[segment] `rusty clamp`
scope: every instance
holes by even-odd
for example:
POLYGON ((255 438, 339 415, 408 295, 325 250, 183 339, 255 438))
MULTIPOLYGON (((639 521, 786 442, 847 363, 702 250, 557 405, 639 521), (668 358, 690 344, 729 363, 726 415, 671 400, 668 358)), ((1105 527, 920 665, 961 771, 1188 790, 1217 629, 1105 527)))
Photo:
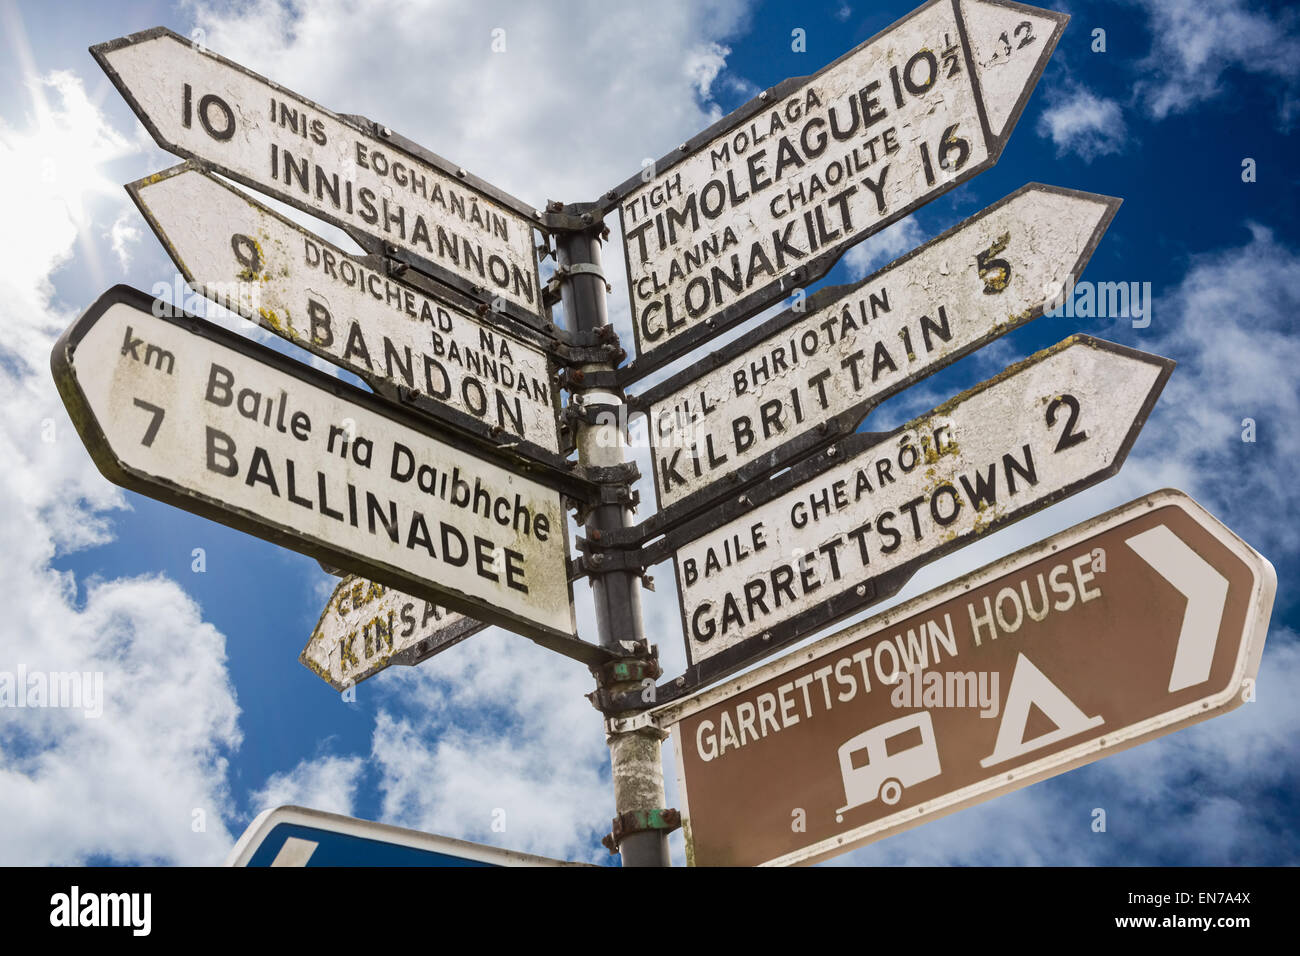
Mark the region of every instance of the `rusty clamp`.
POLYGON ((626 837, 639 832, 656 831, 672 832, 681 826, 681 814, 676 808, 653 808, 653 809, 629 811, 621 814, 612 820, 611 832, 602 838, 602 843, 612 855, 618 853, 619 844, 626 837))

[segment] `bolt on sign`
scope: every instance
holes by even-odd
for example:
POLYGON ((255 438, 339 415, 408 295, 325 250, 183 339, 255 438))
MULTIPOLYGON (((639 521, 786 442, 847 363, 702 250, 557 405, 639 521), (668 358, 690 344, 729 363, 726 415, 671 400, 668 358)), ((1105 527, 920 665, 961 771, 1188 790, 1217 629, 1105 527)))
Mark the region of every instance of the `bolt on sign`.
POLYGON ((435 298, 387 275, 382 265, 355 258, 263 206, 190 162, 127 185, 130 194, 188 282, 206 295, 274 333, 366 379, 394 387, 403 386, 429 398, 445 420, 472 433, 526 442, 559 467, 559 397, 551 382, 555 369, 544 348, 524 341, 525 330, 515 323, 516 334, 505 330, 490 311, 481 317, 447 297, 435 298))
POLYGON ((120 285, 101 296, 56 344, 51 358, 55 380, 73 422, 101 473, 115 483, 484 621, 500 624, 579 659, 603 659, 598 649, 576 639, 568 565, 567 521, 559 493, 431 432, 421 419, 395 405, 190 315, 168 315, 170 305, 120 285))
POLYGON ((858 433, 673 533, 674 558, 688 659, 696 677, 719 676, 897 591, 920 566, 1117 473, 1174 365, 1170 360, 1079 334, 1035 355, 888 434, 858 433))
POLYGON ((220 173, 343 228, 362 232, 409 254, 421 269, 462 291, 501 303, 503 311, 543 315, 531 207, 441 159, 402 140, 400 147, 386 127, 375 127, 375 135, 356 121, 334 113, 166 29, 154 28, 91 47, 91 53, 162 149, 202 161, 220 173))
POLYGON ((821 860, 1229 711, 1252 698, 1276 587, 1272 565, 1180 490, 1163 490, 1133 501, 715 688, 650 714, 656 725, 673 728, 688 854, 696 865, 796 864, 821 860))
POLYGON ((487 625, 421 598, 416 598, 361 577, 347 576, 337 585, 298 660, 340 692, 394 665, 415 665, 451 647, 483 629, 487 625))
POLYGON ((1001 0, 932 0, 812 76, 785 80, 611 192, 619 207, 637 345, 636 376, 643 375, 826 274, 845 250, 995 163, 1069 17, 1001 0))
POLYGON ((787 311, 639 397, 647 405, 659 505, 665 509, 691 499, 713 499, 730 488, 761 478, 809 453, 808 439, 821 444, 854 431, 872 408, 930 374, 1041 315, 1047 302, 1058 301, 1081 273, 1119 205, 1119 199, 1031 183, 860 282, 820 291, 799 307, 787 311))

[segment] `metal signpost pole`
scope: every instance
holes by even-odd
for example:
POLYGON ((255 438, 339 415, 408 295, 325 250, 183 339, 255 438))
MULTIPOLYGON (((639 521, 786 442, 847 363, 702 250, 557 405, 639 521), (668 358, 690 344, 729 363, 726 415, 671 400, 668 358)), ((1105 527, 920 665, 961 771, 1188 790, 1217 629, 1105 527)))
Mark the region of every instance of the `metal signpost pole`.
MULTIPOLYGON (((611 734, 608 738, 615 795, 614 844, 620 853, 623 866, 670 866, 667 835, 676 815, 666 813, 661 751, 663 732, 650 726, 633 732, 611 734)), ((608 694, 638 690, 644 676, 653 680, 659 669, 651 654, 643 632, 640 574, 633 568, 602 568, 593 565, 591 579, 600 644, 624 658, 599 670, 600 692, 608 694)), ((568 330, 582 338, 593 338, 608 325, 606 286, 601 270, 601 243, 598 224, 592 230, 563 232, 557 235, 557 261, 564 277, 561 287, 561 300, 568 330)), ((579 464, 582 469, 621 469, 628 464, 622 434, 626 413, 605 412, 591 421, 578 421, 576 437, 579 464)), ((623 408, 622 391, 603 385, 601 373, 613 373, 614 361, 579 365, 571 375, 574 403, 623 408)), ((603 503, 591 510, 586 522, 588 538, 598 542, 603 531, 626 528, 633 522, 631 502, 603 503)))

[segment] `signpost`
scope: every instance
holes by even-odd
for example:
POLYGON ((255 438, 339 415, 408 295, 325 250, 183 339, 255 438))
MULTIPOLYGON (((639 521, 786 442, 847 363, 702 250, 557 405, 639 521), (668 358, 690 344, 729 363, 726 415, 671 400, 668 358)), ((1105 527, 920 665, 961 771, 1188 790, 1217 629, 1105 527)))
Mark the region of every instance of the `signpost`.
POLYGON ((416 665, 466 639, 487 625, 435 604, 360 577, 347 576, 337 585, 298 660, 338 691, 343 691, 393 665, 416 665))
POLYGON ((1138 499, 702 694, 650 713, 655 725, 672 728, 690 859, 697 865, 791 864, 815 862, 1229 711, 1252 698, 1277 578, 1270 563, 1181 491, 1165 490, 1138 499))
POLYGON ((1117 473, 1174 365, 1171 361, 1080 334, 1038 354, 886 435, 857 433, 782 476, 741 495, 671 536, 690 673, 697 681, 725 673, 897 591, 921 565, 1117 473))
POLYGON ((576 639, 568 568, 567 518, 558 492, 431 433, 423 423, 398 407, 208 323, 186 316, 158 317, 169 306, 120 285, 103 296, 57 342, 52 359, 55 380, 75 426, 102 473, 118 484, 490 623, 497 623, 586 662, 605 660, 606 652, 576 639))
POLYGON ((669 512, 704 504, 807 455, 810 451, 856 429, 873 407, 932 373, 1035 318, 1079 276, 1118 207, 1117 199, 1031 183, 858 283, 826 289, 638 397, 648 415, 661 524, 669 512))
POLYGON ((264 811, 250 824, 224 863, 228 867, 399 867, 580 866, 584 865, 551 859, 296 806, 285 806, 264 811))
MULTIPOLYGON (((299 660, 340 691, 394 664, 415 664, 496 623, 588 665, 598 684, 590 698, 605 715, 616 811, 606 843, 629 865, 668 865, 667 834, 680 818, 664 798, 660 752, 665 727, 675 739, 692 863, 809 863, 1236 707, 1253 686, 1276 584, 1271 566, 1179 491, 1152 494, 709 691, 693 692, 899 590, 921 566, 1118 472, 1173 368, 1172 361, 1082 335, 1069 338, 886 434, 855 431, 879 403, 1040 315, 1081 273, 1120 203, 1112 198, 1031 183, 862 281, 803 295, 852 246, 996 163, 1068 18, 1008 0, 932 0, 813 75, 781 82, 593 203, 549 203, 544 214, 365 117, 337 115, 161 27, 98 45, 91 52, 158 143, 187 161, 127 188, 187 281, 211 300, 366 381, 371 394, 121 285, 105 293, 56 343, 51 365, 64 404, 100 472, 117 484, 311 556, 347 577, 338 584, 299 660), (646 567, 673 557, 689 668, 666 686, 640 614, 646 567), (630 365, 608 323, 601 219, 619 209, 638 355, 630 365), (659 512, 633 527, 635 472, 619 427, 629 403, 649 415, 659 512), (794 293, 789 309, 629 402, 621 389, 794 293), (217 178, 220 174, 348 231, 370 254, 351 256, 217 178), (570 578, 590 576, 599 645, 578 639, 570 578), (557 270, 541 288, 534 229, 554 234, 557 270), (585 523, 582 560, 569 560, 568 507, 585 523), (550 322, 559 300, 568 330, 550 322)), ((285 806, 259 816, 230 855, 231 865, 562 865, 555 861, 285 806)))
POLYGON ((543 346, 506 330, 490 312, 479 318, 470 307, 425 294, 387 275, 382 264, 351 256, 206 173, 191 161, 126 187, 188 282, 208 296, 282 337, 370 381, 419 395, 422 407, 464 431, 507 442, 556 467, 561 467, 558 430, 559 396, 552 382, 556 370, 543 346))
POLYGON ((90 51, 161 148, 183 157, 200 159, 216 171, 343 228, 374 237, 432 276, 503 311, 536 325, 544 314, 533 233, 534 209, 381 126, 340 116, 164 28, 155 28, 94 46, 90 51))
POLYGON ((995 163, 1067 21, 1065 15, 1002 0, 932 0, 810 77, 785 80, 607 194, 620 213, 638 356, 627 380, 641 377, 824 275, 847 249, 995 163))

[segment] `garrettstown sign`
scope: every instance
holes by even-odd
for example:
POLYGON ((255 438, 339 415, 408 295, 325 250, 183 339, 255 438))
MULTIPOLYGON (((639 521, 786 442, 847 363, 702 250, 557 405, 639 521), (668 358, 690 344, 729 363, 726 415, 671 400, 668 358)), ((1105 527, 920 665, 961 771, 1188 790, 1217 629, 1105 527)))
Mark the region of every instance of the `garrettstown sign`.
POLYGON ((1078 334, 1015 365, 888 434, 856 433, 764 485, 756 486, 668 535, 673 550, 688 660, 697 677, 726 673, 897 591, 917 569, 947 553, 1115 474, 1122 464, 1174 366, 1172 360, 1078 334))
POLYGON ((616 725, 650 722, 673 733, 689 861, 699 866, 814 863, 1226 712, 1252 699, 1277 583, 1270 563, 1181 491, 1165 490, 1146 495, 718 686, 616 725))

